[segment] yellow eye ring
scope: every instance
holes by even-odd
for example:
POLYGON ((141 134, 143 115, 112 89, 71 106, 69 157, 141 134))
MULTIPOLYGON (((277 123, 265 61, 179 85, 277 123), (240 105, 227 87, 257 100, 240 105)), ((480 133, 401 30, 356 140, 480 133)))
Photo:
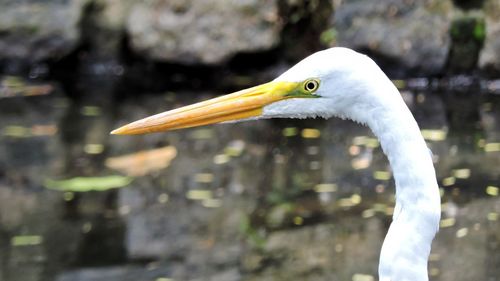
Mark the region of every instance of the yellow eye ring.
POLYGON ((319 85, 319 80, 315 79, 309 79, 304 82, 303 87, 304 91, 311 93, 316 91, 318 89, 319 85))

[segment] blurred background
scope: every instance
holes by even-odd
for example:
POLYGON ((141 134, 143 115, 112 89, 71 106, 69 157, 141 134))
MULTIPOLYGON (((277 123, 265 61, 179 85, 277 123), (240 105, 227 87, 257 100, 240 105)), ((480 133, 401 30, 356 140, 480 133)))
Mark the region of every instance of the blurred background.
POLYGON ((203 0, 0 0, 0 280, 55 281, 288 280, 377 280, 378 255, 394 209, 394 185, 388 162, 368 128, 343 120, 276 120, 220 125, 142 136, 109 136, 111 129, 152 114, 268 81, 316 50, 344 45, 370 55, 394 81, 421 127, 425 139, 433 152, 443 202, 441 228, 434 242, 428 268, 432 281, 500 281, 500 0, 203 0))

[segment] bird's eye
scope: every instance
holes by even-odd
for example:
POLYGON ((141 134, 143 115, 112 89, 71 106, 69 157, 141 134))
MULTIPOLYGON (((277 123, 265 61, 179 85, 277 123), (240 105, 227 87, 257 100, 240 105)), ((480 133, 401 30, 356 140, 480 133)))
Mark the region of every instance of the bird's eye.
POLYGON ((311 93, 317 90, 319 86, 319 81, 316 79, 311 79, 306 81, 305 81, 303 85, 304 85, 304 90, 307 92, 311 93))

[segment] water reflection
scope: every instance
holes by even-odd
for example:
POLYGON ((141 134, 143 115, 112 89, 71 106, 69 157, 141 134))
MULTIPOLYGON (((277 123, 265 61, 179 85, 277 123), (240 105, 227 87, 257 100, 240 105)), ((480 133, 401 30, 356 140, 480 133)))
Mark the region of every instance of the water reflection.
MULTIPOLYGON (((107 135, 110 129, 150 114, 193 102, 190 93, 168 93, 164 95, 143 95, 125 101, 119 108, 91 99, 69 102, 55 85, 51 85, 51 93, 27 97, 22 94, 11 95, 0 102, 0 280, 297 280, 376 280, 378 254, 393 212, 394 186, 388 163, 377 141, 367 128, 344 120, 276 120, 220 125, 153 135, 120 137, 107 135)), ((478 99, 473 91, 466 94, 424 90, 425 87, 405 89, 408 84, 419 84, 415 81, 398 81, 405 99, 421 125, 423 134, 433 152, 443 200, 442 229, 434 243, 429 270, 433 280, 495 280, 500 274, 499 178, 500 150, 500 99, 492 94, 484 94, 478 99)), ((195 99, 204 99, 215 94, 209 93, 195 99)))

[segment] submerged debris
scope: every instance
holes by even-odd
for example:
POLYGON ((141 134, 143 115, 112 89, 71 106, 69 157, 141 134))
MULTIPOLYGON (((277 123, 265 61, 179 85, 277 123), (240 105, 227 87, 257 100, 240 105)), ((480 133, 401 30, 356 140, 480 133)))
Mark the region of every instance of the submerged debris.
POLYGON ((50 84, 43 84, 37 83, 37 84, 27 81, 23 78, 14 76, 6 76, 4 77, 0 77, 0 99, 6 98, 10 98, 24 96, 33 96, 48 95, 54 91, 54 86, 50 84))

